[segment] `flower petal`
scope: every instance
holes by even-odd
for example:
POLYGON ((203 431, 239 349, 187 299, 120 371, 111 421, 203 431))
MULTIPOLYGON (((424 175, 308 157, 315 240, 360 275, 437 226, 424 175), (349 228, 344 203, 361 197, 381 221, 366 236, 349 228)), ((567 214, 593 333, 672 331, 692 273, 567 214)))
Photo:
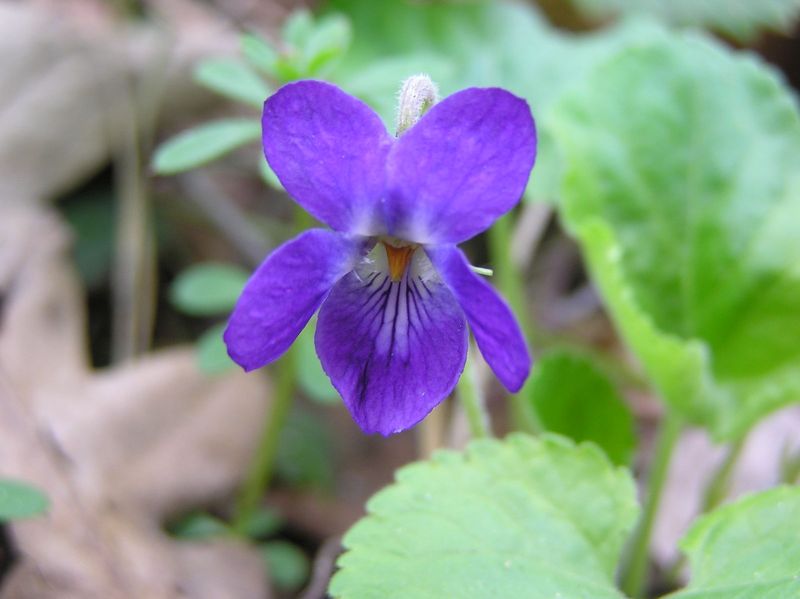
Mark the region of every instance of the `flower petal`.
POLYGON ((275 360, 285 352, 304 327, 336 282, 351 269, 364 251, 364 240, 352 239, 328 230, 312 229, 285 243, 268 256, 248 281, 235 307, 223 336, 231 358, 246 370, 252 370, 275 360))
POLYGON ((265 101, 262 118, 263 146, 266 159, 289 194, 315 217, 339 231, 365 235, 379 233, 382 220, 378 214, 379 203, 385 195, 385 173, 386 159, 393 140, 386 130, 379 116, 364 103, 330 84, 317 81, 302 81, 286 85, 265 101))
POLYGON ((530 371, 531 359, 521 331, 509 307, 490 285, 472 271, 466 258, 461 250, 453 246, 426 247, 427 253, 439 274, 454 294, 464 311, 479 348, 487 362, 499 379, 509 391, 516 392, 521 388, 530 371))
MULTIPOLYGON (((449 290, 437 277, 422 276, 413 265, 407 275, 395 282, 387 272, 351 272, 336 285, 320 309, 315 341, 322 365, 356 421, 365 433, 379 433, 385 436, 407 429, 421 420, 452 391, 463 369, 466 357, 467 331, 463 313, 449 290)), ((419 251, 422 260, 431 265, 423 253, 419 251)))
POLYGON ((399 138, 388 158, 389 194, 386 207, 387 226, 391 235, 421 243, 459 243, 488 228, 495 219, 512 208, 523 194, 536 155, 536 135, 534 122, 526 102, 504 90, 496 88, 470 88, 452 95, 433 107, 417 124, 399 138))

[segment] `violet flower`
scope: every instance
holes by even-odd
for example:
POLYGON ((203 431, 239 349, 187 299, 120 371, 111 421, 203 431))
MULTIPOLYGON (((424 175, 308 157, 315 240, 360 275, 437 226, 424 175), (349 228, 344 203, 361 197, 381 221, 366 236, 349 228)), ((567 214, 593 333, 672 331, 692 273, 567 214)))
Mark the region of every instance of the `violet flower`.
POLYGON ((322 365, 356 421, 366 433, 393 434, 417 424, 452 391, 465 365, 469 323, 480 351, 501 382, 512 392, 520 389, 530 371, 530 355, 510 309, 487 282, 474 273, 457 245, 482 232, 520 200, 537 153, 535 125, 526 102, 499 88, 471 88, 453 94, 431 108, 419 121, 396 139, 387 132, 380 118, 367 105, 332 85, 314 80, 287 84, 265 102, 262 120, 264 154, 286 190, 302 207, 334 230, 311 229, 282 245, 269 256, 250 278, 233 312, 224 335, 230 357, 248 371, 274 361, 284 353, 319 308, 315 345, 322 365))

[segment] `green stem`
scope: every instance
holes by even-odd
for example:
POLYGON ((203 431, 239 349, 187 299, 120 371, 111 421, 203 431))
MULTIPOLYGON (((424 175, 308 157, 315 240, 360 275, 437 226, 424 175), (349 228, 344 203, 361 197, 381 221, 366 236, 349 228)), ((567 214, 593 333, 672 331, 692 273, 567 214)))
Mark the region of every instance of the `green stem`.
POLYGON ((703 514, 708 512, 720 505, 727 495, 730 488, 731 478, 737 461, 744 447, 746 440, 746 435, 742 437, 730 445, 725 459, 716 471, 712 479, 706 487, 701 512, 703 514))
MULTIPOLYGON (((497 285, 519 322, 526 338, 532 343, 538 338, 528 311, 522 277, 512 260, 510 243, 512 235, 513 214, 509 213, 497 220, 488 231, 488 244, 497 285)), ((516 394, 511 394, 511 417, 517 429, 533 433, 540 432, 542 428, 531 406, 526 400, 530 395, 529 386, 532 377, 529 377, 522 389, 516 394)))
POLYGON ((529 339, 535 337, 525 298, 524 287, 521 276, 513 262, 511 254, 511 243, 513 219, 513 214, 509 213, 498 219, 488 231, 488 242, 496 283, 509 303, 524 332, 529 339))
MULTIPOLYGON (((730 445, 725 459, 715 472, 705 489, 703 501, 699 515, 705 514, 719 506, 728 494, 732 475, 736 464, 746 442, 746 435, 730 445)), ((671 585, 677 586, 680 574, 686 562, 686 556, 682 553, 669 568, 664 576, 664 580, 671 585)))
POLYGON ((485 409, 483 396, 476 383, 473 360, 474 349, 470 346, 464 370, 457 384, 457 393, 461 404, 466 414, 468 421, 472 438, 479 438, 492 436, 488 414, 485 409))
POLYGON ((290 349, 279 362, 275 390, 257 450, 246 476, 237 499, 235 513, 232 525, 234 531, 243 535, 257 508, 260 500, 268 486, 273 472, 281 433, 292 405, 296 386, 294 348, 290 349))
POLYGON ((682 431, 682 421, 674 415, 668 414, 662 424, 648 479, 647 496, 642 514, 633 538, 628 548, 627 566, 623 574, 621 584, 623 591, 632 597, 641 597, 644 589, 648 563, 650 539, 667 477, 672 454, 682 431))

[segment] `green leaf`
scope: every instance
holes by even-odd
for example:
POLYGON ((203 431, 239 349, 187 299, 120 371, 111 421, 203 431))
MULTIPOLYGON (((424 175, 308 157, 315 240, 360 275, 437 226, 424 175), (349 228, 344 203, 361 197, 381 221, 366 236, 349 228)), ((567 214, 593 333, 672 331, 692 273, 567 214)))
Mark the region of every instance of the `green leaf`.
POLYGON ((283 525, 283 521, 279 514, 274 510, 266 507, 262 507, 252 514, 248 521, 244 524, 244 531, 248 538, 253 539, 268 537, 275 534, 283 525))
POLYGON ((195 264, 179 274, 172 283, 169 290, 169 299, 176 308, 185 313, 195 316, 212 316, 230 311, 235 305, 249 276, 247 272, 237 266, 220 263, 209 262, 195 264))
POLYGON ((164 175, 178 173, 192 169, 212 161, 247 143, 258 140, 261 134, 261 125, 256 119, 224 119, 204 124, 184 132, 161 144, 156 151, 153 160, 153 168, 156 173, 164 175))
MULTIPOLYGON (((390 128, 394 126, 392 110, 374 102, 374 95, 387 87, 384 74, 371 67, 376 58, 391 58, 395 61, 424 54, 438 58, 418 69, 428 74, 438 83, 442 97, 469 86, 501 86, 528 100, 540 129, 548 123, 550 107, 566 90, 584 79, 593 69, 621 48, 666 35, 662 28, 642 20, 627 22, 595 34, 576 35, 564 33, 551 26, 532 5, 513 2, 428 3, 414 2, 375 2, 371 0, 329 0, 327 7, 348 15, 353 25, 353 44, 334 74, 335 81, 347 82, 356 77, 361 89, 369 89, 370 83, 364 73, 375 80, 375 91, 371 94, 356 92, 376 106, 390 128)), ((558 191, 560 163, 554 145, 543 137, 527 194, 539 200, 553 200, 558 191)), ((383 102, 393 102, 402 80, 413 73, 400 73, 392 88, 394 92, 383 102)))
POLYGON ((787 31, 800 12, 800 0, 759 0, 753 1, 727 0, 572 0, 576 5, 592 17, 601 19, 620 14, 649 14, 676 25, 704 26, 722 32, 740 41, 746 41, 751 39, 764 29, 787 31))
POLYGON ((686 590, 668 596, 672 599, 731 599, 735 597, 759 599, 786 599, 800 596, 800 488, 781 487, 750 496, 720 508, 698 520, 683 539, 681 545, 691 564, 692 579, 686 590))
POLYGON ((262 154, 259 164, 259 173, 263 181, 269 186, 277 190, 281 191, 284 189, 280 181, 275 173, 269 165, 262 154))
POLYGON ((314 20, 310 11, 306 9, 301 9, 295 11, 288 17, 283 26, 281 31, 283 40, 293 47, 299 49, 304 47, 313 33, 314 27, 314 20))
POLYGON ((47 510, 49 506, 49 502, 46 496, 39 490, 21 481, 5 479, 0 479, 0 523, 16 520, 29 518, 39 515, 47 510))
POLYGON ((334 61, 343 56, 350 44, 352 35, 350 24, 347 18, 338 14, 332 14, 320 18, 316 24, 303 49, 306 63, 306 75, 313 75, 321 73, 334 61))
POLYGON ((275 65, 278 59, 278 53, 269 42, 259 35, 255 33, 247 33, 240 36, 240 45, 242 53, 251 64, 265 73, 271 76, 275 77, 275 65))
POLYGON ((195 541, 212 539, 230 534, 229 526, 220 519, 203 512, 197 512, 185 516, 169 527, 169 532, 176 538, 195 541))
POLYGON ((589 357, 568 350, 555 350, 541 357, 537 363, 528 386, 530 400, 541 424, 545 430, 564 435, 577 442, 591 441, 600 446, 614 463, 627 465, 631 461, 636 444, 634 421, 631 411, 607 376, 598 369, 589 357))
POLYGON ((323 404, 337 404, 341 401, 340 396, 331 383, 329 378, 324 372, 316 352, 314 341, 314 335, 316 327, 316 317, 313 317, 301 333, 296 341, 298 345, 297 362, 298 381, 303 391, 314 400, 323 404))
POLYGON ((199 337, 195 349, 196 353, 197 365, 201 372, 211 376, 223 373, 232 369, 236 364, 232 361, 227 352, 227 348, 223 340, 223 335, 226 325, 225 323, 221 323, 210 328, 199 337))
POLYGON ((62 205, 66 218, 74 232, 74 257, 79 273, 88 287, 95 288, 101 285, 108 277, 114 252, 114 199, 111 191, 91 191, 70 199, 62 205))
POLYGON ((537 439, 516 433, 503 441, 483 440, 473 442, 463 454, 441 450, 431 460, 404 467, 396 473, 396 482, 375 495, 367 504, 368 514, 346 533, 343 543, 347 551, 339 560, 340 569, 331 581, 330 592, 334 597, 363 599, 393 597, 481 599, 492 597, 599 599, 624 597, 614 586, 614 571, 624 541, 638 514, 632 477, 623 469, 615 469, 595 445, 575 445, 563 438, 547 435, 537 439))
POLYGON ((269 87, 248 65, 232 59, 207 59, 198 65, 194 72, 194 77, 197 82, 214 91, 229 98, 248 104, 260 109, 270 93, 269 87))
POLYGON ((260 549, 270 577, 272 581, 279 590, 287 592, 298 590, 308 578, 310 567, 308 558, 304 552, 294 544, 283 541, 275 541, 261 545, 260 549))
POLYGON ((296 411, 291 413, 281 433, 281 438, 276 459, 276 473, 287 486, 326 491, 333 486, 333 472, 332 445, 328 429, 316 418, 310 414, 296 411))
POLYGON ((629 50, 596 71, 595 75, 558 107, 553 122, 567 166, 563 190, 564 220, 582 245, 592 275, 626 341, 639 358, 664 400, 688 420, 708 427, 717 439, 736 439, 766 413, 800 398, 800 253, 800 117, 791 93, 773 72, 749 56, 738 56, 695 35, 629 50))

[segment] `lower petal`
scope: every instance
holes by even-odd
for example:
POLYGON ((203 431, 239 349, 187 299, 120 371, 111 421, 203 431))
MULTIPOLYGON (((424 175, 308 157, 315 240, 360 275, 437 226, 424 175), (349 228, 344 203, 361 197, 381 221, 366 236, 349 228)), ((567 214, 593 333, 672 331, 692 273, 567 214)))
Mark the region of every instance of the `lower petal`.
POLYGON ((223 336, 231 358, 246 370, 252 370, 273 361, 285 352, 304 327, 336 282, 352 268, 363 252, 364 241, 321 229, 312 229, 285 243, 269 255, 248 281, 235 307, 223 336))
POLYGON ((467 331, 463 313, 452 294, 431 269, 426 256, 419 250, 407 272, 397 281, 384 269, 352 271, 336 285, 320 309, 315 342, 322 365, 358 424, 367 433, 393 434, 413 426, 421 420, 452 391, 463 369, 466 357, 467 331))
POLYGON ((464 254, 455 246, 426 247, 426 252, 441 277, 454 294, 464 311, 478 346, 489 365, 506 388, 513 392, 519 391, 530 371, 531 359, 521 331, 509 307, 490 285, 472 271, 464 254))

